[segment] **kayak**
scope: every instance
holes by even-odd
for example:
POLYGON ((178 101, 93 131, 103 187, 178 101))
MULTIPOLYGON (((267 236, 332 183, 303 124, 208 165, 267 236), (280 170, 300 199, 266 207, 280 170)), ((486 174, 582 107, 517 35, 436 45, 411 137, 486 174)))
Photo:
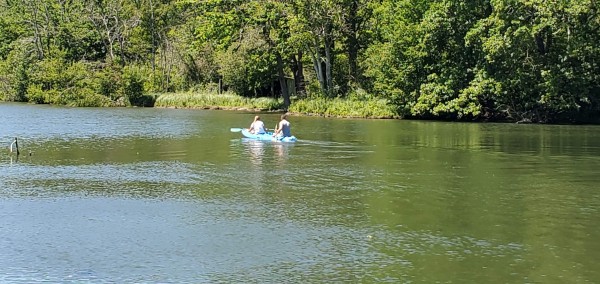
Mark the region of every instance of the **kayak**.
POLYGON ((252 139, 264 141, 283 142, 296 142, 297 140, 298 139, 294 136, 286 137, 273 137, 273 133, 272 132, 268 132, 264 134, 255 134, 251 133, 246 129, 242 129, 241 132, 244 137, 252 139))

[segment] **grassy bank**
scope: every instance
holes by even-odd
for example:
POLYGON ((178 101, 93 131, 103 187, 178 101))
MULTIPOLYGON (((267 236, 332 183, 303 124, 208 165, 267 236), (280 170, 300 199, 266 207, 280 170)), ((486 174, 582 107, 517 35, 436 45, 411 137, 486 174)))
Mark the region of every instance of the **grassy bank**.
POLYGON ((264 111, 271 111, 283 109, 283 101, 271 98, 248 98, 228 93, 224 94, 206 93, 171 93, 158 96, 155 103, 155 107, 189 108, 212 109, 240 109, 264 111))
MULTIPOLYGON (((335 117, 370 118, 392 118, 397 117, 394 107, 390 105, 384 100, 360 100, 316 98, 293 99, 288 111, 295 114, 304 115, 335 117)), ((268 111, 284 110, 283 101, 271 98, 248 98, 232 94, 218 94, 205 92, 207 93, 172 93, 159 95, 156 100, 155 107, 176 108, 222 109, 268 111)))
POLYGON ((397 117, 395 109, 384 100, 358 100, 342 99, 336 98, 334 99, 320 98, 314 99, 306 99, 294 100, 289 109, 289 112, 306 115, 311 115, 331 117, 365 118, 393 118, 397 117))

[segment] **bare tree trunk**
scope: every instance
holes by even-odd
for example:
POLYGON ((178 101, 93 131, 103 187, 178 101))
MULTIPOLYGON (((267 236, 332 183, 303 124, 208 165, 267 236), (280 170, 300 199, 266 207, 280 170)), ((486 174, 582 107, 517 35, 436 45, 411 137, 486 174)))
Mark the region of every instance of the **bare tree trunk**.
POLYGON ((332 51, 333 51, 334 45, 332 34, 332 26, 328 24, 326 28, 325 38, 324 42, 325 50, 325 72, 327 91, 328 96, 335 96, 334 92, 333 77, 332 72, 334 61, 332 51))
POLYGON ((171 91, 171 85, 170 87, 171 79, 171 72, 173 68, 174 64, 173 63, 173 57, 174 57, 173 53, 174 47, 173 47, 171 42, 167 39, 165 41, 164 39, 165 45, 165 49, 164 53, 166 54, 165 57, 165 61, 167 72, 165 80, 166 80, 165 85, 163 88, 163 91, 171 91))
MULTIPOLYGON (((95 28, 96 32, 100 35, 104 34, 106 30, 106 26, 104 22, 103 16, 99 21, 95 12, 96 8, 93 4, 88 2, 87 10, 88 14, 88 18, 95 28)), ((103 36, 102 38, 102 43, 104 46, 105 50, 110 51, 110 47, 108 41, 103 36)), ((110 58, 112 62, 112 54, 110 54, 110 58)))
POLYGON ((326 93, 326 85, 322 67, 321 63, 321 59, 320 50, 318 43, 315 43, 315 45, 314 49, 307 48, 311 53, 311 57, 313 62, 313 66, 322 91, 326 93))
POLYGON ((358 65, 358 53, 360 48, 358 39, 357 34, 359 30, 360 22, 359 18, 357 14, 359 7, 359 0, 353 0, 350 5, 349 9, 349 13, 347 22, 348 30, 347 34, 346 45, 348 48, 349 74, 351 82, 358 82, 359 78, 358 65))
POLYGON ((126 18, 122 15, 123 7, 121 6, 124 2, 118 1, 97 2, 90 2, 88 8, 90 14, 90 18, 95 27, 100 31, 110 59, 114 61, 115 57, 115 44, 118 44, 119 49, 119 53, 122 58, 121 64, 125 65, 127 61, 125 50, 127 43, 126 35, 127 36, 130 29, 136 27, 141 21, 138 16, 133 15, 132 17, 126 18))
POLYGON ((167 63, 166 53, 164 50, 165 48, 163 44, 162 51, 160 57, 161 72, 160 77, 160 87, 161 91, 164 91, 166 87, 166 84, 165 79, 167 75, 167 67, 166 69, 167 63))
POLYGON ((34 43, 36 47, 38 60, 39 59, 43 59, 44 57, 44 51, 42 45, 42 37, 40 29, 38 23, 38 11, 36 3, 38 3, 34 1, 29 4, 31 4, 30 8, 32 9, 32 13, 33 19, 30 21, 32 26, 34 30, 34 43))
POLYGON ((152 60, 151 64, 153 73, 153 75, 155 71, 156 49, 155 29, 154 23, 155 25, 154 12, 154 8, 152 0, 150 0, 151 16, 151 24, 152 44, 152 48, 151 53, 152 51, 152 56, 151 60, 152 60))
POLYGON ((121 56, 121 58, 122 66, 128 65, 127 64, 127 59, 125 53, 125 47, 124 43, 125 39, 124 39, 122 34, 120 32, 118 36, 119 48, 119 52, 121 56))
POLYGON ((104 27, 105 38, 107 42, 107 43, 109 54, 111 61, 114 61, 114 51, 113 47, 114 43, 113 36, 109 27, 109 21, 107 16, 105 15, 101 15, 102 19, 103 29, 104 27))

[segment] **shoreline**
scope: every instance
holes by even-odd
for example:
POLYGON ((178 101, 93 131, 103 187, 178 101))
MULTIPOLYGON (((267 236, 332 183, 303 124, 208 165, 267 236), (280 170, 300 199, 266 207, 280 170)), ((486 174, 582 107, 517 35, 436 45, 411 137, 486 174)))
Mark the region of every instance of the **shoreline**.
POLYGON ((295 116, 318 117, 329 118, 352 119, 362 119, 393 120, 401 120, 406 118, 394 117, 371 117, 353 116, 333 115, 314 113, 304 113, 287 111, 283 109, 279 109, 273 110, 253 108, 241 107, 234 107, 212 106, 195 107, 171 106, 156 106, 151 108, 164 109, 176 109, 199 110, 213 110, 236 111, 256 113, 280 113, 295 116))
MULTIPOLYGON (((281 109, 253 108, 241 106, 191 106, 169 105, 167 106, 148 106, 148 108, 167 109, 209 110, 215 110, 236 111, 254 113, 284 113, 293 116, 320 117, 325 118, 354 119, 396 120, 425 121, 465 123, 480 123, 484 124, 489 123, 514 124, 525 125, 567 125, 571 126, 586 125, 600 125, 600 120, 580 121, 575 122, 567 121, 561 121, 549 123, 532 122, 525 120, 454 120, 434 119, 392 116, 370 116, 348 115, 337 115, 313 112, 300 112, 281 109)), ((71 107, 75 107, 79 108, 79 106, 71 106, 56 104, 40 104, 28 102, 18 102, 0 101, 0 104, 26 104, 71 107)), ((105 106, 110 108, 129 107, 135 108, 140 106, 105 106)))

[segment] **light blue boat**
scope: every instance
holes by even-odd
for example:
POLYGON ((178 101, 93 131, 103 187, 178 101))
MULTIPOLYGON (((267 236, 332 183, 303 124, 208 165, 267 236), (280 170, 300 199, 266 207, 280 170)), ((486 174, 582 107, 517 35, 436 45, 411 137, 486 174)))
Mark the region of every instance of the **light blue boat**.
MULTIPOLYGON (((298 139, 294 136, 286 137, 273 137, 273 133, 272 132, 268 132, 264 134, 255 134, 251 133, 246 129, 240 129, 241 132, 244 137, 248 138, 262 141, 283 142, 296 142, 297 140, 298 139)), ((233 132, 237 132, 238 128, 232 128, 231 131, 233 132)))

